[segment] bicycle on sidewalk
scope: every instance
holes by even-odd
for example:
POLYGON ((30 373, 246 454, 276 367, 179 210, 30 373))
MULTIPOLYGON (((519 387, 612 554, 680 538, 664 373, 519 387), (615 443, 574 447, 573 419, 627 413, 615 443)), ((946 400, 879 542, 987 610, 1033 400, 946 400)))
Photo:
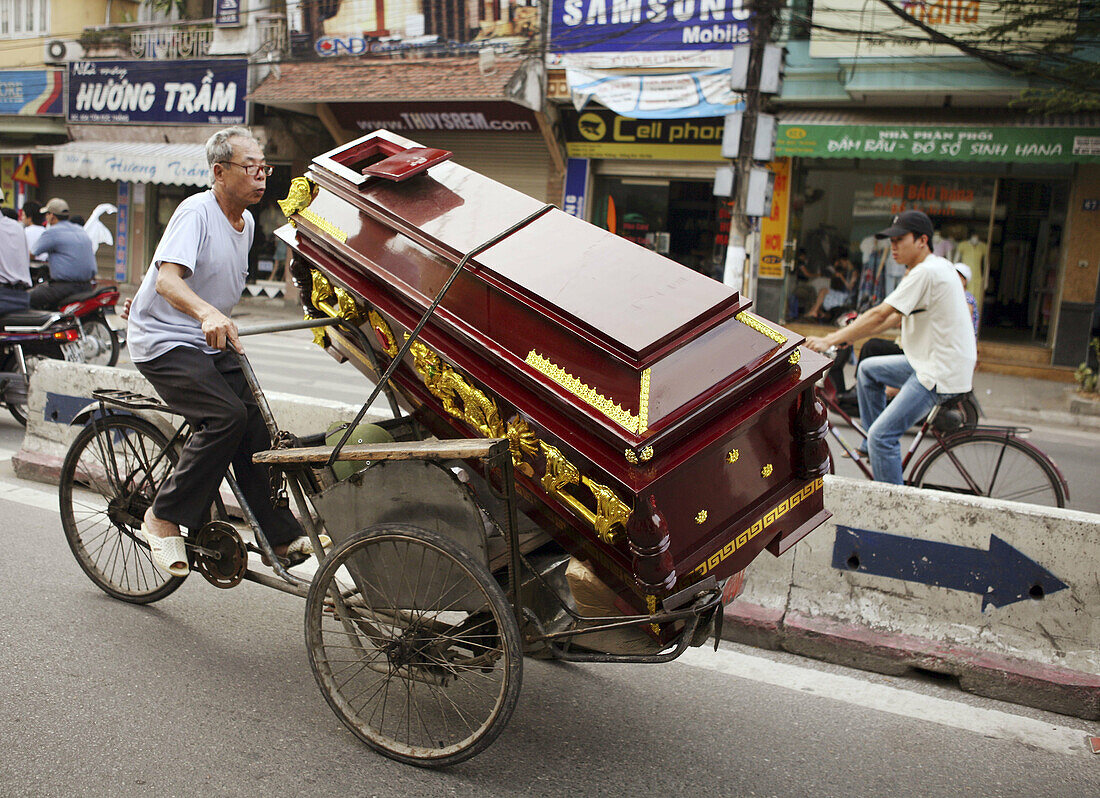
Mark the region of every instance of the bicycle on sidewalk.
MULTIPOLYGON (((1069 496, 1068 484, 1053 460, 1021 436, 1030 432, 1030 428, 982 424, 971 417, 968 409, 976 404, 963 401, 934 406, 924 419, 902 460, 904 484, 915 487, 1049 506, 1064 507, 1069 496), (918 454, 924 442, 929 442, 928 448, 918 454)), ((818 394, 829 411, 839 416, 866 442, 868 433, 841 406, 833 383, 826 378, 818 394)), ((842 437, 835 425, 830 424, 829 433, 867 479, 874 479, 868 459, 842 437)))

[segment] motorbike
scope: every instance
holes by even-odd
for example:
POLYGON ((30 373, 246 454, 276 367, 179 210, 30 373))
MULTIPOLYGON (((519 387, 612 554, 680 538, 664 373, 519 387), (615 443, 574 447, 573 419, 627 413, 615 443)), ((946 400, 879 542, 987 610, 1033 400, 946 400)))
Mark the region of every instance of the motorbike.
POLYGON ((46 358, 85 363, 81 331, 77 320, 70 315, 44 310, 25 310, 0 314, 0 403, 5 404, 13 417, 24 427, 27 422, 27 406, 28 380, 38 359, 46 358))
MULTIPOLYGON (((71 295, 61 300, 56 310, 74 317, 82 334, 82 343, 84 347, 85 362, 95 365, 116 366, 120 355, 121 343, 118 333, 108 322, 106 316, 119 301, 120 295, 116 285, 93 285, 91 288, 71 295)), ((34 263, 31 269, 33 279, 36 284, 48 278, 48 267, 34 263)))
POLYGON ((121 345, 119 336, 115 329, 111 327, 106 318, 107 308, 113 308, 117 304, 120 295, 116 286, 94 286, 88 290, 71 295, 62 300, 58 309, 63 314, 71 315, 76 321, 81 331, 84 350, 85 362, 96 365, 113 366, 118 362, 121 345))

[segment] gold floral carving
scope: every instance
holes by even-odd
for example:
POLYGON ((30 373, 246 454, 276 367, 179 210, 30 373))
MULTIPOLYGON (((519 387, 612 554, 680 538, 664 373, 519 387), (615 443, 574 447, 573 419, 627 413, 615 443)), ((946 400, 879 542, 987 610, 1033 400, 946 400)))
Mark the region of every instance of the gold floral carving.
POLYGON ((526 363, 564 388, 572 394, 588 404, 616 423, 631 432, 639 435, 648 429, 648 414, 650 379, 650 369, 644 370, 641 375, 639 390, 639 411, 637 415, 631 413, 620 405, 579 380, 532 349, 526 358, 526 363))
POLYGON ((306 177, 296 177, 291 182, 287 197, 277 202, 285 216, 292 225, 296 225, 296 221, 292 217, 309 206, 314 196, 314 186, 306 177))
POLYGON ((534 458, 539 450, 539 440, 524 418, 517 415, 508 421, 506 427, 506 434, 513 463, 516 469, 528 477, 533 477, 534 469, 527 461, 534 458))
POLYGON ((778 343, 782 344, 786 342, 787 338, 769 326, 759 319, 743 311, 736 315, 736 319, 756 331, 778 343))
POLYGON ((627 448, 624 453, 624 456, 628 463, 635 465, 639 464, 639 459, 637 453, 633 449, 627 448))
POLYGON ((368 319, 371 326, 383 340, 383 351, 391 358, 396 356, 399 350, 392 332, 388 325, 382 317, 377 311, 372 309, 368 313, 368 319))
POLYGON ((725 458, 727 463, 732 464, 736 462, 739 458, 739 449, 733 449, 728 451, 725 458))
POLYGON ((799 349, 795 349, 792 353, 789 358, 789 362, 792 366, 800 362, 801 354, 799 349))
POLYGON ((694 519, 696 524, 703 524, 706 520, 708 516, 708 512, 704 509, 699 511, 696 515, 694 519))
POLYGON ((330 317, 343 319, 357 326, 363 323, 364 315, 355 298, 343 287, 332 285, 327 278, 315 269, 311 271, 312 279, 311 302, 314 307, 322 311, 330 317))
POLYGON ((772 464, 768 463, 761 468, 761 473, 762 477, 767 478, 772 474, 774 469, 772 464))
POLYGON ((337 301, 336 308, 338 316, 343 319, 356 326, 360 326, 364 320, 364 314, 353 296, 347 290, 337 285, 334 290, 337 301))
POLYGON ((631 509, 615 495, 611 489, 586 477, 582 477, 581 481, 592 493, 596 500, 596 510, 595 517, 590 519, 597 533, 604 541, 609 543, 613 542, 617 536, 617 527, 624 529, 631 515, 631 509))
POLYGON ((639 457, 642 462, 648 462, 652 458, 654 454, 654 448, 650 445, 645 446, 639 454, 639 457))
POLYGON ((306 220, 323 232, 329 235, 341 243, 345 243, 348 237, 347 233, 330 221, 308 208, 304 208, 297 213, 301 218, 306 220))

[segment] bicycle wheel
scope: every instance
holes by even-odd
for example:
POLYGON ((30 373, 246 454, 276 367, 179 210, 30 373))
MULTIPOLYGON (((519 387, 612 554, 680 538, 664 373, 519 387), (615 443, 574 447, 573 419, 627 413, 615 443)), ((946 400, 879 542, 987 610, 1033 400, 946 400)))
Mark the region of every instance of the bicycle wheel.
POLYGON ((94 420, 78 434, 67 454, 61 470, 59 489, 61 519, 66 538, 80 566, 94 583, 111 596, 127 602, 143 604, 159 600, 177 589, 187 577, 172 577, 159 571, 153 564, 147 544, 135 534, 159 487, 176 461, 176 452, 170 449, 162 456, 169 441, 151 422, 130 415, 112 415, 94 420))
POLYGON ((118 360, 120 351, 120 344, 117 332, 109 326, 105 319, 101 315, 93 314, 82 321, 82 327, 84 338, 85 361, 90 364, 106 366, 115 366, 118 360))
POLYGON ((1020 439, 996 433, 975 432, 957 435, 947 439, 944 445, 931 450, 918 466, 910 484, 920 487, 970 495, 976 495, 1048 506, 1065 507, 1065 494, 1062 482, 1053 465, 1042 453, 1020 439), (972 488, 964 475, 964 471, 978 488, 972 488))
POLYGON ((311 583, 306 610, 306 642, 313 673, 330 707, 352 732, 380 754, 411 765, 444 766, 460 762, 488 748, 509 720, 517 700, 522 678, 522 653, 519 627, 501 588, 482 563, 450 539, 433 532, 398 524, 381 524, 356 533, 333 551, 311 583))

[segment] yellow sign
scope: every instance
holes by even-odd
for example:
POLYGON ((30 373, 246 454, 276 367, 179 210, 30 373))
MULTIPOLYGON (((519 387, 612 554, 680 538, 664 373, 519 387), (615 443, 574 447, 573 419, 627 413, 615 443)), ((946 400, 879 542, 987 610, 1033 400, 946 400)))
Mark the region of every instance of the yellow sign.
POLYGON ((782 279, 784 275, 783 253, 788 231, 790 184, 790 158, 782 158, 769 163, 768 167, 775 175, 774 182, 771 215, 761 220, 758 274, 762 278, 782 279))
POLYGON ((28 154, 23 156, 23 158, 19 165, 15 170, 12 180, 38 187, 38 182, 32 157, 28 154))
POLYGON ((640 120, 619 116, 609 111, 601 109, 578 114, 570 111, 565 112, 567 151, 570 158, 629 159, 644 160, 683 160, 723 162, 721 155, 721 142, 724 126, 723 118, 640 120))
POLYGON ((15 196, 13 176, 15 165, 15 161, 14 157, 4 156, 0 158, 0 188, 3 192, 3 206, 14 208, 15 196))

